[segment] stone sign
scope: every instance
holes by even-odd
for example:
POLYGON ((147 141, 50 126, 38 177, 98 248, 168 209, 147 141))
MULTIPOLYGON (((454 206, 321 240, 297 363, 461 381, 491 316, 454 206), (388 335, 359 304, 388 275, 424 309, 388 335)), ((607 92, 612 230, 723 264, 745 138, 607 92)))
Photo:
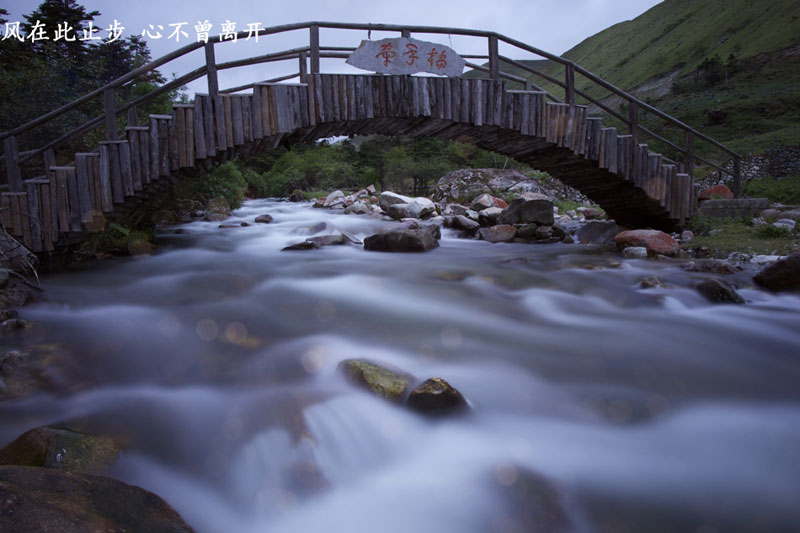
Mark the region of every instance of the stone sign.
POLYGON ((363 40, 359 46, 348 58, 345 62, 360 69, 389 74, 409 74, 424 72, 450 77, 461 77, 466 62, 452 49, 441 44, 417 40, 412 38, 400 37, 375 41, 369 40, 363 40))

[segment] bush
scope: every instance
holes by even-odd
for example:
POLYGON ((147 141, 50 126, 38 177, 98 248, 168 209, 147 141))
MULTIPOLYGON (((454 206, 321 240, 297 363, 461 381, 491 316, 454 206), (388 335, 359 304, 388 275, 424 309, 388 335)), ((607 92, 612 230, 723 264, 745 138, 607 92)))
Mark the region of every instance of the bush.
POLYGON ((791 232, 788 228, 776 226, 771 225, 764 225, 757 228, 756 233, 758 237, 767 239, 789 237, 791 236, 791 232))
POLYGON ((767 177, 757 180, 753 180, 748 183, 745 188, 746 194, 751 197, 768 197, 770 201, 793 205, 794 204, 800 204, 800 176, 792 176, 778 179, 771 177, 767 177))

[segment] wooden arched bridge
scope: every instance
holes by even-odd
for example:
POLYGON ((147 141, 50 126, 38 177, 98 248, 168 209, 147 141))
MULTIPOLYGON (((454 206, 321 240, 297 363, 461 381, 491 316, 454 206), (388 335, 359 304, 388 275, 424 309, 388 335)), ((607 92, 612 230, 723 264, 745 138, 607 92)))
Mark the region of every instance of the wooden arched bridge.
POLYGON ((620 223, 671 230, 680 226, 694 211, 693 167, 698 160, 728 173, 723 167, 694 154, 695 140, 709 143, 734 160, 734 177, 738 183, 740 157, 719 143, 565 59, 496 33, 447 28, 315 22, 265 28, 260 35, 308 30, 308 46, 225 63, 215 62, 215 46, 226 45, 215 38, 186 46, 137 69, 71 103, 2 134, 8 189, 2 193, 2 222, 6 230, 35 252, 54 251, 60 244, 77 242, 178 176, 199 178, 215 164, 284 143, 304 142, 332 136, 374 134, 428 136, 457 140, 507 155, 545 171, 589 196, 620 223), (355 48, 320 46, 320 28, 374 32, 459 35, 486 40, 488 54, 461 56, 488 66, 467 62, 473 69, 487 72, 486 79, 320 73, 321 60, 346 58, 355 48), (18 151, 16 138, 94 98, 103 98, 105 112, 70 132, 35 149, 18 151), (134 79, 202 47, 206 64, 131 102, 117 103, 116 90, 134 79), (150 115, 148 124, 137 125, 136 108, 151 98, 202 77, 208 78, 208 94, 196 94, 192 104, 174 104, 171 115, 150 115), (219 90, 218 70, 286 60, 297 61, 300 69, 278 78, 219 90), (55 166, 58 148, 72 138, 103 127, 107 138, 92 152, 74 154, 71 165, 55 166), (563 66, 563 78, 550 76, 500 54, 499 46, 545 58, 563 66), (682 147, 639 124, 639 111, 651 113, 686 133, 682 147), (627 117, 596 99, 576 84, 577 75, 627 102, 627 117), (564 91, 557 95, 501 69, 503 63, 533 74, 564 91), (624 131, 604 126, 601 118, 590 116, 590 109, 601 109, 623 125, 624 131), (642 142, 646 136, 680 156, 677 161, 667 159, 642 142), (43 174, 25 179, 26 167, 40 158, 43 174))

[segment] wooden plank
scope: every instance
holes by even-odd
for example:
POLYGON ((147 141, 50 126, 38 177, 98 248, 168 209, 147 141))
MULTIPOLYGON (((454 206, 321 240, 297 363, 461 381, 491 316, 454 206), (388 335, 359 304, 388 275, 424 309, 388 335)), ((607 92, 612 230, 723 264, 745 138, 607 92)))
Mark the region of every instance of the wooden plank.
MULTIPOLYGON (((113 200, 111 180, 111 157, 108 145, 101 143, 99 147, 100 157, 99 179, 101 200, 101 208, 103 212, 107 213, 112 211, 113 200)), ((56 183, 54 190, 58 187, 56 183)))
POLYGON ((120 161, 120 172, 122 184, 122 189, 124 197, 129 197, 134 195, 134 191, 132 174, 130 146, 129 142, 125 142, 118 145, 118 150, 120 161))
POLYGON ((29 208, 28 204, 27 193, 22 193, 17 197, 18 207, 20 214, 20 220, 22 239, 23 244, 29 249, 33 248, 32 236, 31 229, 29 208))
POLYGON ((91 223, 93 219, 91 195, 90 189, 91 177, 89 168, 90 164, 89 158, 85 154, 76 155, 75 161, 76 163, 76 173, 80 211, 80 218, 82 223, 91 223))
POLYGON ((130 166, 133 189, 136 191, 141 191, 143 187, 141 160, 141 151, 139 143, 139 132, 135 130, 126 129, 126 135, 129 144, 130 158, 130 166))
POLYGON ((180 167, 178 138, 179 136, 177 129, 176 109, 173 109, 173 113, 167 122, 167 136, 168 134, 167 142, 169 147, 168 174, 169 175, 180 167))
POLYGON ((13 225, 10 197, 7 192, 0 194, 0 210, 2 214, 2 223, 6 231, 10 232, 13 225))
POLYGON ((233 134, 234 127, 233 124, 231 95, 227 94, 221 95, 222 109, 222 116, 218 118, 221 120, 224 128, 225 142, 225 151, 233 148, 235 144, 233 134))
POLYGON ((159 155, 158 166, 158 177, 168 176, 170 173, 170 142, 169 127, 168 123, 171 121, 166 118, 161 118, 157 120, 158 124, 159 155))
POLYGON ((42 241, 42 228, 41 211, 39 189, 39 180, 25 180, 28 219, 27 224, 29 226, 30 242, 29 248, 34 252, 39 252, 43 250, 42 241))
POLYGON ((358 110, 358 100, 356 94, 354 76, 346 76, 348 108, 348 120, 354 121, 359 119, 358 110))
POLYGON ((68 189, 66 167, 55 167, 56 187, 57 212, 58 216, 58 227, 60 232, 70 232, 70 227, 68 189))
POLYGON ((460 122, 467 124, 472 122, 471 104, 472 84, 470 80, 462 79, 461 82, 461 100, 460 122))
POLYGON ((244 132, 241 99, 238 95, 233 95, 226 98, 226 114, 228 105, 230 105, 230 112, 231 130, 233 137, 233 146, 240 146, 244 144, 244 132))
POLYGON ((215 115, 213 109, 213 104, 211 98, 207 96, 203 96, 202 100, 203 110, 203 127, 205 135, 206 147, 206 158, 210 158, 216 156, 216 150, 219 145, 217 138, 215 123, 215 115))
POLYGON ((51 187, 50 183, 40 185, 41 212, 42 220, 42 237, 44 250, 49 252, 55 249, 54 243, 57 241, 57 229, 54 225, 53 208, 51 201, 51 187))
POLYGON ((473 108, 473 124, 476 126, 482 126, 484 123, 484 80, 474 80, 474 88, 472 96, 473 108))
POLYGON ((179 167, 187 166, 186 161, 185 132, 186 125, 185 120, 185 114, 183 113, 183 109, 173 106, 173 116, 176 118, 172 121, 176 124, 178 147, 178 161, 179 167))
POLYGON ((122 203, 124 200, 124 192, 122 182, 122 174, 119 145, 115 143, 108 143, 109 155, 111 174, 110 173, 111 181, 112 198, 114 203, 122 203))
POLYGON ((250 143, 254 142, 253 125, 252 99, 250 95, 241 95, 240 98, 241 102, 244 136, 245 143, 250 143))
POLYGON ((263 123, 261 89, 257 86, 253 88, 252 101, 252 118, 253 138, 257 141, 263 138, 264 134, 262 125, 263 123))
POLYGON ((80 232, 82 228, 81 221, 81 206, 76 174, 74 167, 64 167, 64 171, 66 175, 67 184, 68 204, 69 230, 73 232, 80 232))

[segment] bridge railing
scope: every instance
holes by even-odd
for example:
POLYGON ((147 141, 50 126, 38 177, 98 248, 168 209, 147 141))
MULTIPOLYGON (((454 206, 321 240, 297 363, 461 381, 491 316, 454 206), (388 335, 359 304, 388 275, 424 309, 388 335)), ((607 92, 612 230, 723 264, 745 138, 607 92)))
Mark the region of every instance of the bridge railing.
MULTIPOLYGON (((492 79, 505 79, 522 84, 527 90, 543 90, 542 86, 531 80, 502 70, 504 64, 564 90, 560 97, 551 91, 545 91, 550 100, 575 106, 579 98, 606 112, 624 125, 636 144, 648 137, 661 143, 676 153, 684 172, 691 175, 696 162, 700 162, 733 177, 735 195, 739 193, 741 177, 741 155, 679 120, 639 99, 571 61, 495 32, 457 28, 380 24, 319 22, 306 22, 259 29, 258 36, 272 35, 300 30, 308 30, 308 45, 243 59, 217 63, 215 56, 215 46, 224 42, 220 36, 210 37, 207 42, 192 43, 152 61, 71 102, 1 134, 7 184, 0 187, 15 192, 23 190, 22 168, 25 163, 31 164, 35 158, 42 157, 45 170, 56 164, 55 150, 67 142, 92 130, 104 127, 107 140, 116 140, 118 136, 118 118, 127 115, 128 126, 136 126, 136 109, 160 95, 202 78, 206 78, 210 97, 216 109, 222 106, 221 94, 237 92, 251 88, 257 83, 283 81, 296 78, 303 82, 309 74, 319 74, 321 59, 346 59, 355 47, 321 46, 319 29, 354 30, 385 32, 397 32, 404 36, 415 34, 438 34, 455 35, 485 40, 487 55, 462 55, 467 60, 484 60, 483 65, 467 61, 469 67, 485 73, 492 79), (200 48, 204 48, 205 64, 168 82, 151 92, 117 106, 118 91, 126 84, 200 48), (19 152, 17 142, 18 137, 87 103, 102 97, 103 112, 70 131, 38 147, 19 152), (219 90, 218 71, 259 64, 285 61, 297 61, 298 69, 270 79, 219 90), (499 54, 500 42, 517 51, 521 51, 563 66, 562 79, 533 68, 520 60, 499 54), (645 126, 640 119, 640 112, 650 113, 683 133, 682 146, 645 126), (706 143, 733 161, 733 170, 697 155, 696 145, 699 141, 706 143), (605 98, 594 97, 576 85, 576 74, 609 93, 605 98), (627 114, 616 110, 602 100, 613 94, 627 104, 627 114)), ((250 37, 251 33, 243 31, 237 34, 237 39, 250 37)))

